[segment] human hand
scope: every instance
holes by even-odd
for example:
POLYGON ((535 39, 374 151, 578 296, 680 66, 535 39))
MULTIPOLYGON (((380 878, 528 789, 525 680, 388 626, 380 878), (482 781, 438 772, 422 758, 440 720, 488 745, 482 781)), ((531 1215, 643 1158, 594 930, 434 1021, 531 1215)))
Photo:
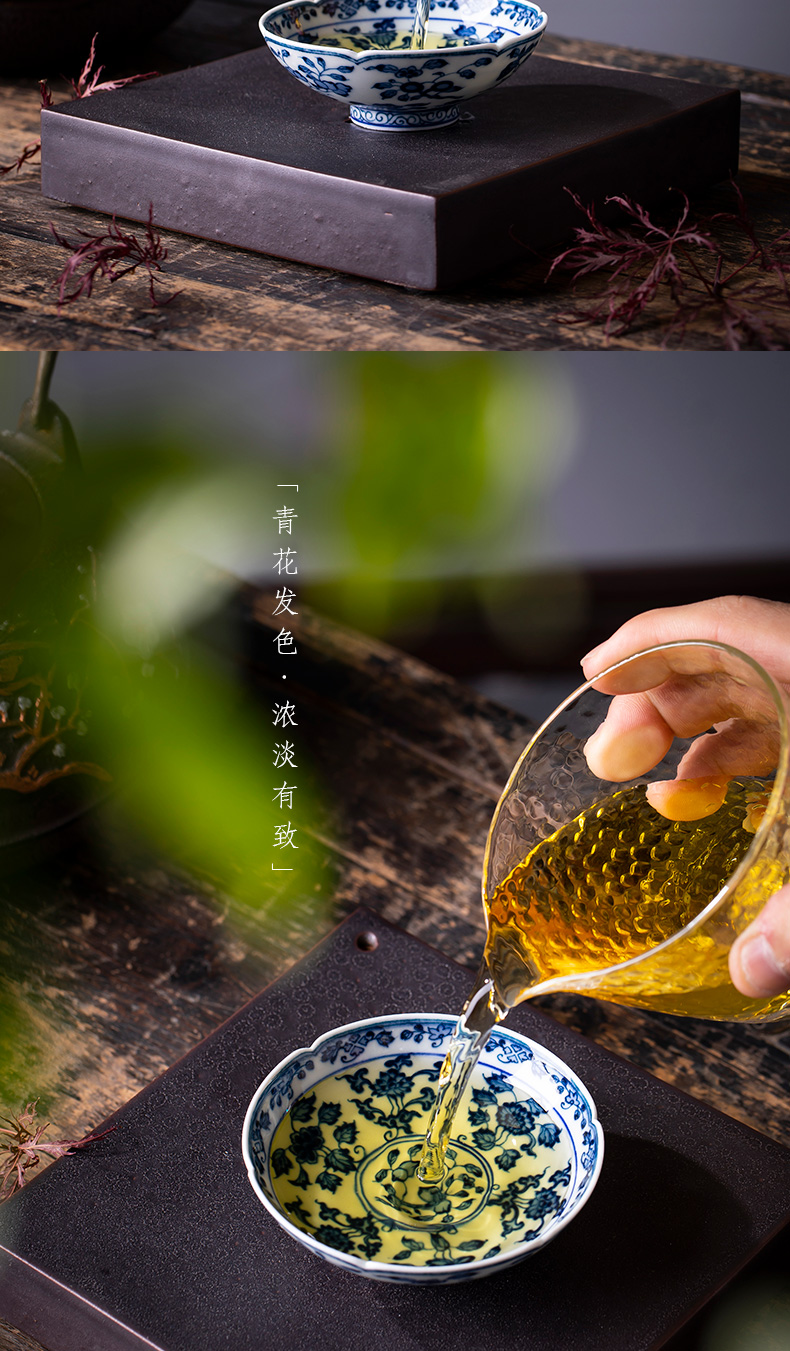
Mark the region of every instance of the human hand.
MULTIPOLYGON (((605 721, 584 747, 591 768, 598 777, 620 782, 644 774, 664 757, 675 736, 698 737, 678 768, 677 780, 651 786, 647 794, 654 808, 675 819, 699 819, 721 806, 729 779, 736 774, 767 774, 777 766, 778 732, 756 693, 745 700, 743 687, 732 688, 713 664, 708 675, 689 677, 674 653, 660 654, 596 684, 604 692, 615 694, 605 721), (717 730, 711 736, 697 736, 712 726, 717 730)), ((685 606, 649 611, 632 619, 581 661, 587 679, 634 653, 665 642, 701 639, 728 644, 753 656, 786 692, 790 693, 790 606, 749 597, 729 596, 685 606)), ((730 952, 730 971, 735 987, 749 997, 769 997, 790 989, 790 885, 776 894, 735 942, 730 952)))

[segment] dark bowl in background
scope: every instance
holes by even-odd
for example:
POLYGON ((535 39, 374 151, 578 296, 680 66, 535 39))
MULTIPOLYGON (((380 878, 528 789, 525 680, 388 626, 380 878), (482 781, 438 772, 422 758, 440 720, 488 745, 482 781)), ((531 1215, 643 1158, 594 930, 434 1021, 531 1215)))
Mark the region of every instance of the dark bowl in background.
POLYGON ((0 0, 0 72, 7 74, 27 74, 39 79, 51 79, 61 75, 75 79, 86 60, 94 34, 98 32, 97 55, 99 63, 114 62, 126 66, 126 59, 185 10, 191 0, 0 0))

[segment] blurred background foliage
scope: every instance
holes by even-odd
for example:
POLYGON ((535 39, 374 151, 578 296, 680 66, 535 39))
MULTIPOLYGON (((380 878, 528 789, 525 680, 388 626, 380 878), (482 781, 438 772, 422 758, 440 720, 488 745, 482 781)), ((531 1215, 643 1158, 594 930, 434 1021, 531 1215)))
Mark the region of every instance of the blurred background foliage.
MULTIPOLYGON (((421 650, 429 659, 461 675, 479 670, 481 630, 489 641, 491 669, 569 670, 596 635, 639 607, 686 598, 694 579, 708 595, 718 580, 768 588, 771 577, 734 577, 728 563, 787 560, 785 500, 790 488, 790 462, 781 452, 786 414, 782 354, 750 355, 728 370, 714 354, 666 354, 659 363, 635 353, 149 353, 60 353, 53 392, 71 415, 90 474, 132 507, 167 485, 180 497, 187 483, 232 466, 262 471, 267 485, 305 474, 310 505, 299 582, 320 609, 417 649, 422 636, 434 634, 421 650), (676 569, 670 588, 658 589, 649 569, 676 569)), ((212 543, 213 560, 247 578, 265 577, 270 563, 262 533, 212 543)), ((0 425, 14 425, 22 392, 32 387, 35 356, 13 352, 0 358, 0 425)), ((108 514, 101 528, 109 535, 117 522, 108 514)))
MULTIPOLYGON (((68 371, 91 370, 100 388, 101 360, 89 354, 56 367, 51 396, 71 418, 81 447, 83 470, 77 482, 63 485, 56 541, 4 601, 6 680, 6 765, 12 743, 31 742, 30 773, 0 796, 0 811, 22 786, 29 800, 51 790, 47 780, 89 779, 95 796, 111 781, 133 820, 155 846, 204 873, 227 895, 247 905, 269 908, 284 889, 271 883, 274 860, 295 869, 286 879, 304 894, 316 891, 307 849, 273 852, 274 827, 289 816, 273 799, 272 745, 279 735, 247 696, 237 673, 224 668, 199 639, 200 626, 222 607, 243 576, 258 576, 271 589, 287 580, 302 601, 316 595, 323 609, 351 624, 383 636, 420 632, 459 585, 476 587, 495 620, 503 598, 492 577, 506 565, 513 537, 529 536, 544 490, 564 468, 569 442, 560 380, 535 379, 522 363, 490 355, 341 355, 320 369, 312 418, 293 406, 291 418, 273 417, 270 437, 252 439, 243 421, 201 425, 187 405, 181 425, 170 407, 160 418, 154 390, 135 382, 114 410, 102 401, 100 417, 90 416, 72 392, 68 371), (277 574, 271 561, 282 545, 297 550, 298 575, 277 574), (275 514, 285 500, 297 510, 291 533, 279 534, 275 514), (301 480, 299 495, 276 485, 301 480)), ((0 402, 6 415, 32 392, 33 364, 6 357, 0 363, 0 402)), ((296 782, 294 816, 301 824, 317 820, 322 804, 310 796, 304 759, 296 782)))
POLYGON ((513 542, 530 539, 545 491, 567 467, 571 418, 560 374, 541 381, 527 364, 491 354, 453 356, 431 355, 366 354, 344 357, 336 367, 344 392, 331 438, 332 452, 311 473, 311 491, 322 504, 319 551, 326 582, 317 592, 324 607, 356 626, 387 637, 425 626, 462 581, 476 588, 480 579, 505 572, 513 556, 513 542))
MULTIPOLYGON (((716 354, 665 354, 659 362, 636 353, 63 353, 59 355, 51 393, 74 424, 84 469, 78 489, 60 500, 61 544, 10 592, 0 577, 0 702, 9 704, 0 742, 32 718, 36 658, 45 642, 56 657, 47 711, 30 764, 47 772, 76 757, 113 777, 87 772, 24 794, 0 787, 0 866, 20 838, 35 841, 75 810, 73 797, 111 802, 158 852, 209 878, 238 934, 251 916, 288 937, 288 915, 300 906, 300 929, 321 932, 331 911, 332 879, 321 872, 321 847, 307 847, 331 813, 295 727, 298 771, 274 770, 271 744, 284 739, 260 698, 248 694, 248 673, 224 659, 207 633, 223 621, 240 578, 277 587, 272 555, 284 544, 298 551, 297 602, 406 648, 538 719, 577 683, 579 655, 637 610, 737 589, 788 600, 786 400, 782 354, 746 355, 726 368, 716 354), (305 834, 287 861, 296 871, 272 874, 274 827, 290 818, 305 834), (283 782, 297 784, 293 814, 280 811, 272 791, 283 782), (297 511, 293 535, 278 535, 275 514, 285 501, 297 511), (286 495, 276 484, 299 482, 300 493, 286 495)), ((39 1093, 46 1056, 57 1058, 47 1022, 36 1024, 38 992, 58 969, 58 951, 42 953, 24 930, 23 884, 14 877, 0 895, 0 1100, 39 1093)), ((0 427, 13 428, 35 378, 36 353, 0 354, 0 427)))
MULTIPOLYGON (((243 673, 205 635, 244 577, 297 591, 294 608, 312 600, 338 619, 380 636, 401 638, 423 632, 460 588, 477 587, 494 614, 499 598, 487 577, 506 567, 514 538, 529 535, 545 487, 562 471, 569 445, 561 379, 536 378, 520 363, 489 356, 340 355, 323 364, 307 353, 296 378, 273 379, 267 358, 256 358, 220 419, 207 416, 199 401, 167 399, 167 373, 181 364, 162 355, 128 369, 125 382, 104 381, 104 355, 82 354, 57 362, 50 396, 73 422, 84 468, 75 481, 61 483, 49 546, 0 602, 0 849, 0 864, 40 841, 86 806, 108 802, 153 850, 209 880, 232 927, 254 911, 258 922, 287 930, 289 907, 298 904, 318 936, 331 910, 331 890, 309 842, 329 811, 296 728, 277 729, 263 699, 250 697, 243 673), (273 766, 272 746, 289 738, 297 745, 296 769, 273 766), (277 574, 272 561, 281 547, 296 549, 298 574, 277 574), (282 821, 295 825, 297 849, 273 849, 274 830, 282 821), (279 533, 275 515, 285 502, 296 511, 291 534, 279 533), (274 788, 295 784, 293 810, 278 806, 274 788), (31 752, 22 772, 9 774, 21 745, 31 752), (299 482, 299 494, 276 485, 299 482)), ((24 885, 15 879, 0 898, 0 937, 12 958, 0 976, 0 1099, 13 1103, 39 1094, 51 1076, 52 1041, 31 1023, 31 998, 18 993, 47 982, 46 969, 56 956, 29 950, 19 907, 24 885)), ((31 392, 36 368, 32 356, 0 356, 0 424, 13 431, 20 406, 31 392)), ((208 382, 227 366, 223 355, 197 362, 208 382)), ((275 668, 297 677, 299 666, 275 668)))
POLYGON ((327 610, 359 627, 384 636, 425 621, 455 582, 505 572, 513 560, 513 542, 529 539, 546 490, 566 471, 573 418, 572 402, 560 374, 535 376, 527 365, 487 354, 462 355, 341 354, 316 369, 316 382, 302 380, 279 396, 314 399, 313 423, 294 407, 289 437, 279 416, 269 428, 266 413, 278 397, 273 389, 248 394, 264 412, 254 450, 242 411, 237 425, 196 430, 154 425, 109 432, 109 447, 89 438, 84 453, 101 507, 94 533, 112 534, 119 524, 103 504, 123 498, 125 518, 131 509, 138 527, 144 520, 145 552, 159 592, 158 605, 180 586, 177 568, 159 568, 153 543, 174 533, 230 574, 265 577, 270 564, 263 540, 263 509, 256 525, 254 504, 270 496, 273 482, 304 472, 300 585, 318 589, 327 610))
MULTIPOLYGON (((486 686, 486 668, 548 673, 546 704, 570 687, 589 632, 591 566, 614 567, 630 613, 650 602, 632 566, 677 560, 688 577, 687 562, 787 552, 783 503, 787 466, 774 452, 773 423, 784 408, 778 364, 769 356, 726 373, 705 359, 643 363, 637 354, 589 354, 225 353, 62 353, 51 393, 75 425, 85 470, 78 490, 63 506, 71 562, 37 569, 41 613, 49 624, 56 590, 61 631, 84 645, 76 664, 93 675, 92 705, 104 715, 105 756, 117 781, 142 785, 129 799, 135 818, 161 846, 199 864, 224 888, 251 903, 270 892, 272 829, 280 814, 270 799, 272 729, 246 699, 239 676, 219 667, 197 640, 198 629, 224 606, 242 576, 274 587, 273 550, 284 542, 298 549, 298 599, 342 621, 407 647, 508 700, 511 691, 486 686), (275 485, 300 481, 294 533, 278 535, 274 515, 287 496, 275 485), (91 576, 76 541, 91 543, 97 563, 95 601, 79 601, 91 576), (752 446, 749 475, 742 474, 745 429, 752 446), (77 628, 67 622, 81 605, 85 611, 77 628)), ((34 381, 34 354, 0 356, 0 425, 11 426, 34 381)), ((29 577, 15 597, 20 609, 36 609, 29 577)), ((612 627, 623 617, 598 607, 601 622, 612 627)), ((299 789, 308 817, 322 808, 299 789)), ((718 589, 699 573, 701 588, 718 589)))

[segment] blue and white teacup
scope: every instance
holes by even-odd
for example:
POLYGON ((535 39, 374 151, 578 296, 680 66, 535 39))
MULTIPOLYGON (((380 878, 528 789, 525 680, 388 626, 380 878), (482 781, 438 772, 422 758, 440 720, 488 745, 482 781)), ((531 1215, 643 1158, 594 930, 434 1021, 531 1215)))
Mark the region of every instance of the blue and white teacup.
POLYGON ((419 130, 451 125, 459 118, 458 104, 502 83, 528 59, 540 41, 547 24, 547 14, 527 0, 482 0, 481 8, 470 13, 470 0, 432 0, 425 49, 411 47, 416 0, 295 0, 272 8, 260 18, 260 29, 271 52, 287 70, 310 89, 350 105, 351 122, 363 128, 393 131, 419 130))

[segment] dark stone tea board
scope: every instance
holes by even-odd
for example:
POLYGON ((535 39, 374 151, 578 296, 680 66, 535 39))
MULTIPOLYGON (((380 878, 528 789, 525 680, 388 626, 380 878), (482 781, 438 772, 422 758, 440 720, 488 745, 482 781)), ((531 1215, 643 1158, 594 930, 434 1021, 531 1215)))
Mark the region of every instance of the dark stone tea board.
POLYGON ((638 73, 533 57, 501 87, 463 104, 462 120, 452 128, 420 132, 374 132, 351 126, 345 105, 304 87, 263 48, 42 112, 42 191, 50 198, 136 220, 146 220, 151 203, 157 225, 282 257, 426 290, 442 288, 567 237, 580 219, 566 189, 602 206, 611 194, 627 195, 647 204, 665 198, 669 189, 689 190, 724 179, 738 168, 739 92, 638 73))
POLYGON ((458 1011, 471 985, 470 973, 365 910, 355 913, 304 959, 111 1118, 114 1131, 82 1153, 60 1160, 0 1208, 0 1315, 55 1351, 276 1351, 320 1347, 322 1351, 458 1351, 648 1351, 658 1347, 790 1218, 790 1151, 599 1048, 527 1005, 515 1010, 509 1023, 558 1054, 582 1077, 595 1099, 606 1136, 604 1166, 596 1191, 578 1217, 549 1246, 502 1275, 447 1288, 419 1288, 378 1283, 340 1271, 307 1251, 278 1227, 253 1194, 242 1163, 239 1137, 247 1104, 263 1075, 286 1054, 328 1029, 378 1012, 458 1011), (356 940, 371 930, 379 939, 374 951, 363 950, 356 940))

